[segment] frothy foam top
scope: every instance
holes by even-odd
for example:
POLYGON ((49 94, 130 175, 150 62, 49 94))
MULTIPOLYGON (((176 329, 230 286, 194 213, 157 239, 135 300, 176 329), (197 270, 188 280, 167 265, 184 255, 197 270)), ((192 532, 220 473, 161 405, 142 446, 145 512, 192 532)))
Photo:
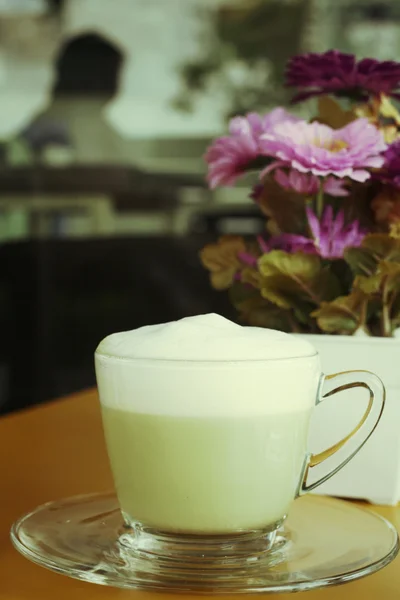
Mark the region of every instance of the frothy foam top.
POLYGON ((103 406, 141 413, 176 416, 237 416, 275 414, 311 409, 315 401, 320 378, 320 365, 318 355, 309 343, 294 336, 271 330, 239 326, 214 313, 111 335, 101 342, 95 355, 96 371, 100 399, 103 406))
POLYGON ((164 324, 141 327, 135 330, 113 334, 105 338, 99 345, 96 351, 96 355, 127 359, 181 360, 194 361, 240 361, 265 360, 313 356, 316 352, 313 346, 306 341, 285 333, 268 329, 240 326, 217 314, 207 314, 187 318, 164 324))

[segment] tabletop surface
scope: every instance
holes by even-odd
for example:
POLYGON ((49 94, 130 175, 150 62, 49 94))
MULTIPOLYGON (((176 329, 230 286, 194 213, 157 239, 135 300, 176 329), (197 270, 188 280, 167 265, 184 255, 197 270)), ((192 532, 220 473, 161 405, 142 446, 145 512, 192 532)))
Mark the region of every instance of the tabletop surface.
MULTIPOLYGON (((9 529, 15 519, 44 502, 78 494, 109 490, 113 486, 102 434, 101 420, 96 391, 90 390, 53 403, 0 419, 1 502, 0 523, 0 600, 117 600, 131 597, 136 600, 149 600, 163 598, 159 594, 137 591, 126 591, 78 581, 53 573, 26 560, 14 550, 9 539, 9 529)), ((302 600, 353 600, 359 598, 365 600, 398 600, 400 596, 400 555, 393 563, 376 574, 345 585, 301 593, 302 600)), ((400 507, 372 507, 375 511, 384 516, 400 529, 400 507)), ((283 600, 294 597, 288 594, 282 594, 278 597, 283 600)), ((192 596, 178 595, 179 600, 192 596)))

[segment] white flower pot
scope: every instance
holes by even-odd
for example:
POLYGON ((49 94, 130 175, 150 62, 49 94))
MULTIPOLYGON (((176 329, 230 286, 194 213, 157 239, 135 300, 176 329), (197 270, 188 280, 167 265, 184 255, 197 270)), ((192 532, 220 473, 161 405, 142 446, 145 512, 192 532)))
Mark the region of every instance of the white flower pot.
MULTIPOLYGON (((352 460, 336 475, 315 490, 319 493, 352 498, 361 498, 377 504, 388 504, 393 505, 400 501, 400 339, 319 335, 301 335, 316 347, 320 355, 324 373, 328 374, 348 370, 370 370, 381 378, 385 385, 387 394, 385 409, 377 429, 356 457, 352 460)), ((310 434, 310 451, 318 452, 330 446, 349 433, 361 418, 368 401, 367 391, 357 388, 339 393, 323 401, 314 412, 310 434)), ((355 448, 361 437, 361 431, 345 448, 321 465, 310 470, 312 479, 322 475, 348 453, 350 448, 355 448)))

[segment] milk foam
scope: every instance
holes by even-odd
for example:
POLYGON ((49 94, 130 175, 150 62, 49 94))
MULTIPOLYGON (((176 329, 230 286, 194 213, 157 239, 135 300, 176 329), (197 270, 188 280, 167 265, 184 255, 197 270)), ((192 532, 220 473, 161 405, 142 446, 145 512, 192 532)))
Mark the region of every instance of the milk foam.
POLYGON ((141 327, 135 330, 113 334, 105 338, 97 348, 96 353, 102 355, 128 359, 139 358, 173 360, 241 361, 289 358, 314 355, 316 351, 312 345, 305 341, 279 331, 254 327, 242 327, 215 313, 186 318, 165 324, 141 327))
POLYGON ((110 335, 99 344, 95 357, 97 378, 101 403, 106 406, 144 413, 188 416, 273 414, 306 410, 314 405, 320 378, 319 359, 313 346, 304 340, 278 331, 237 325, 218 315, 208 314, 164 324, 144 327, 131 331, 110 335))

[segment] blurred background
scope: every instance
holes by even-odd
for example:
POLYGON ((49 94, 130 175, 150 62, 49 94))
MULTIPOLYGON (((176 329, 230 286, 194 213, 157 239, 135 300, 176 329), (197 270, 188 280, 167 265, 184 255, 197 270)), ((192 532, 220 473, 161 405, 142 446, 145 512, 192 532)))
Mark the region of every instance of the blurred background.
POLYGON ((399 0, 113 0, 0 0, 0 393, 0 412, 6 413, 94 385, 93 352, 101 338, 112 332, 210 311, 233 317, 227 297, 212 290, 197 257, 200 248, 221 233, 256 233, 264 226, 244 187, 211 192, 205 187, 202 155, 211 138, 222 133, 231 114, 255 110, 267 111, 277 104, 288 104, 288 95, 281 82, 285 62, 293 53, 335 48, 381 59, 400 59, 400 4, 399 0))

